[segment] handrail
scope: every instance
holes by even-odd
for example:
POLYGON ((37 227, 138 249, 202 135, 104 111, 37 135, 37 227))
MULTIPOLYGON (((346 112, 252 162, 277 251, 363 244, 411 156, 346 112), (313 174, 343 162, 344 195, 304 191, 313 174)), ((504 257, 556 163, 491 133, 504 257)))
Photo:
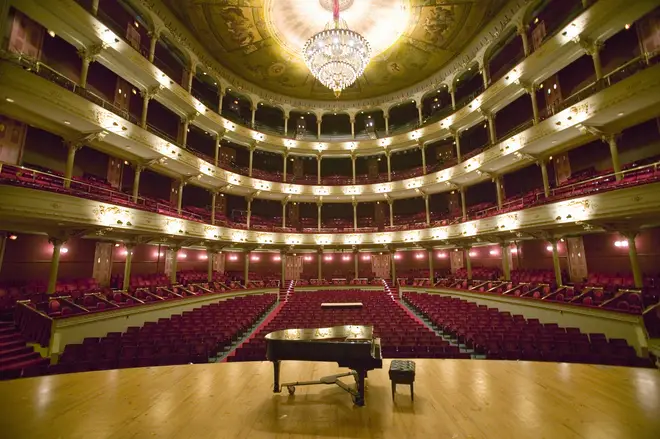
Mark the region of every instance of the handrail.
MULTIPOLYGON (((542 189, 536 189, 533 193, 506 200, 502 204, 502 208, 495 206, 480 210, 468 216, 474 218, 481 218, 506 209, 515 205, 522 205, 518 210, 533 206, 546 197, 545 196, 542 189), (535 198, 531 202, 526 205, 524 200, 531 195, 535 198)), ((578 188, 583 188, 599 181, 604 181, 608 179, 616 178, 617 173, 613 172, 607 174, 550 189, 550 197, 557 196, 559 192, 560 194, 569 196, 578 188), (566 195, 567 190, 571 193, 566 195)), ((643 170, 653 168, 655 172, 660 165, 660 161, 646 165, 634 167, 624 170, 619 173, 624 177, 629 174, 638 173, 643 170)))
MULTIPOLYGON (((93 184, 78 180, 74 178, 68 179, 59 175, 21 166, 0 162, 0 169, 13 168, 17 170, 16 175, 24 182, 26 178, 36 185, 39 175, 45 180, 56 181, 62 183, 61 190, 66 192, 81 193, 98 194, 105 197, 110 197, 113 204, 119 201, 125 204, 129 207, 154 207, 161 214, 179 216, 177 209, 169 204, 164 204, 157 201, 139 196, 133 202, 133 196, 120 191, 99 186, 98 183, 93 184), (70 181, 70 188, 66 189, 63 184, 70 181)), ((180 213, 199 221, 206 219, 200 215, 193 212, 182 209, 180 213)))
POLYGON ((29 306, 23 301, 18 301, 14 311, 14 322, 27 341, 38 343, 41 347, 49 347, 52 330, 53 319, 42 312, 29 306))

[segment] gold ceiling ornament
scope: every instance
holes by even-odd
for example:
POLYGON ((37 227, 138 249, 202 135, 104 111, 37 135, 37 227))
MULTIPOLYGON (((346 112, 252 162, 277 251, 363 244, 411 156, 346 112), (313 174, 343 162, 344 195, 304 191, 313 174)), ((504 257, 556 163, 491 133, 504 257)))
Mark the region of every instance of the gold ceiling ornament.
POLYGON ((305 44, 302 52, 305 63, 315 78, 325 86, 331 89, 338 98, 343 90, 352 85, 363 73, 370 60, 371 52, 370 44, 362 35, 349 29, 345 21, 339 18, 340 0, 333 0, 333 20, 327 24, 324 30, 312 36, 305 44))

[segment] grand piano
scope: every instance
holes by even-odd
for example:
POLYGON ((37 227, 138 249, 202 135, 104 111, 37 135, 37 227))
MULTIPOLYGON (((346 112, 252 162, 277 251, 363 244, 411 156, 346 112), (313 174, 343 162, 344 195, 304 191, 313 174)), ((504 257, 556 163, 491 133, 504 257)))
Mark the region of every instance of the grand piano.
POLYGON ((364 406, 365 379, 367 371, 382 367, 381 347, 379 338, 373 339, 373 326, 346 325, 326 328, 302 329, 287 329, 273 332, 266 335, 267 349, 266 358, 274 364, 274 393, 280 393, 282 387, 286 387, 292 396, 295 392, 296 386, 320 384, 336 384, 351 395, 354 403, 359 406, 364 406), (337 362, 339 366, 350 368, 351 372, 324 377, 317 381, 293 382, 280 385, 280 364, 282 360, 337 362), (338 378, 352 376, 356 384, 355 389, 338 378))

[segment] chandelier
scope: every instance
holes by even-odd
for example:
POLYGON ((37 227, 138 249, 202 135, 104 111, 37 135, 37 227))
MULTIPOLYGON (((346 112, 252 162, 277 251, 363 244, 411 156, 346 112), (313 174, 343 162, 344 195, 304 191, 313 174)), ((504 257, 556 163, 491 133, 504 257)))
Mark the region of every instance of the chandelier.
POLYGON ((333 91, 336 97, 340 96, 342 90, 353 84, 364 71, 370 59, 371 49, 369 43, 362 35, 349 29, 345 21, 339 18, 340 0, 333 0, 333 21, 327 24, 324 30, 312 36, 305 44, 303 48, 303 57, 306 65, 317 80, 333 91))

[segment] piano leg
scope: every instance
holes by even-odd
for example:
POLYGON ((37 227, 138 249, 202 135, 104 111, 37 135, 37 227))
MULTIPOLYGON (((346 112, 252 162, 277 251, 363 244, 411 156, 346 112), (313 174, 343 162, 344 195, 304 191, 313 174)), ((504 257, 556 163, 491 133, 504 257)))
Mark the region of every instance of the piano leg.
POLYGON ((356 377, 355 375, 357 391, 353 397, 353 401, 355 405, 360 406, 365 406, 365 384, 366 370, 362 369, 363 370, 356 370, 356 377))
POLYGON ((281 361, 277 360, 273 361, 274 371, 274 387, 273 392, 275 393, 279 393, 281 392, 280 381, 280 365, 281 361))

